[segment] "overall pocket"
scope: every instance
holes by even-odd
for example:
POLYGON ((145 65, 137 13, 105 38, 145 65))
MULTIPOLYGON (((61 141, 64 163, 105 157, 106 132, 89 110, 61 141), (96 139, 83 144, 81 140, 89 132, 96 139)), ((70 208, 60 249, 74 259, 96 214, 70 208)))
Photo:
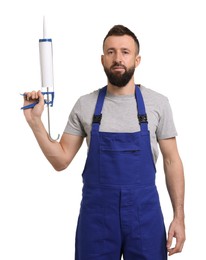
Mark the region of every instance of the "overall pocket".
POLYGON ((138 135, 135 133, 109 133, 101 136, 100 155, 100 183, 104 184, 121 185, 125 185, 138 184, 140 180, 139 174, 140 156, 141 150, 140 148, 138 135))

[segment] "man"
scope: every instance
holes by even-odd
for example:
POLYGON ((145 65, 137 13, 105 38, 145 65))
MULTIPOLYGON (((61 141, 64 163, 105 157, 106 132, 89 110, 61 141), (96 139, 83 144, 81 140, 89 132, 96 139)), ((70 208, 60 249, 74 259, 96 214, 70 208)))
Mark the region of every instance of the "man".
POLYGON ((44 108, 44 98, 40 91, 25 93, 25 106, 36 100, 40 102, 32 109, 24 110, 25 117, 33 132, 45 156, 57 171, 64 170, 70 163, 81 146, 85 136, 89 147, 87 159, 83 173, 83 185, 82 199, 76 235, 76 247, 75 260, 118 260, 123 256, 124 260, 144 259, 151 260, 165 260, 168 256, 182 251, 185 238, 184 215, 184 176, 182 163, 179 155, 175 137, 176 132, 169 103, 165 96, 139 85, 135 85, 134 72, 141 59, 139 53, 139 42, 133 32, 121 25, 116 25, 109 31, 104 40, 103 47, 102 64, 108 79, 107 86, 79 98, 70 115, 64 132, 59 142, 51 142, 41 120, 41 116, 44 108), (158 143, 163 157, 166 182, 174 213, 174 217, 169 227, 167 239, 157 190, 155 184, 155 165, 158 155, 158 143), (172 241, 175 237, 175 245, 172 249, 172 241))

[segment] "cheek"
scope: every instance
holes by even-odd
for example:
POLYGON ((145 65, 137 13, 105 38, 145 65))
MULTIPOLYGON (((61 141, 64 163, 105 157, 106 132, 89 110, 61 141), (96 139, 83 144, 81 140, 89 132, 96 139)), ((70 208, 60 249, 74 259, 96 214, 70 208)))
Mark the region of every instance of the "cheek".
POLYGON ((132 59, 127 60, 125 62, 125 66, 128 68, 135 67, 136 69, 137 65, 136 60, 132 59))
POLYGON ((105 58, 103 59, 102 60, 102 65, 107 68, 111 68, 110 67, 112 64, 112 60, 110 59, 105 58))

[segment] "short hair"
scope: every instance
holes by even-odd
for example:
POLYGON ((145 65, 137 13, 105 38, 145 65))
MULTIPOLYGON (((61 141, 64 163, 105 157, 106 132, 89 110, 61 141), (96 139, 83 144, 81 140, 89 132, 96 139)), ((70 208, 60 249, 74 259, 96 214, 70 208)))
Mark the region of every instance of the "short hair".
POLYGON ((105 40, 110 36, 120 36, 127 35, 131 36, 134 40, 136 44, 137 48, 137 54, 139 54, 140 48, 139 40, 138 40, 136 36, 131 30, 126 27, 122 25, 116 25, 112 27, 109 31, 105 37, 103 41, 103 48, 104 46, 105 40))

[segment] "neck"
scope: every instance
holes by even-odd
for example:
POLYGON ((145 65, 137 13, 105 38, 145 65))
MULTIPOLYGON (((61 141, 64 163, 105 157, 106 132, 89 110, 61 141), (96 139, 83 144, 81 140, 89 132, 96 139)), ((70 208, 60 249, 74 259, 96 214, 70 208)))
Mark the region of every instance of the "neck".
POLYGON ((135 92, 135 83, 133 82, 129 82, 126 86, 120 87, 115 86, 109 83, 108 82, 107 90, 110 94, 117 95, 133 95, 135 92))

